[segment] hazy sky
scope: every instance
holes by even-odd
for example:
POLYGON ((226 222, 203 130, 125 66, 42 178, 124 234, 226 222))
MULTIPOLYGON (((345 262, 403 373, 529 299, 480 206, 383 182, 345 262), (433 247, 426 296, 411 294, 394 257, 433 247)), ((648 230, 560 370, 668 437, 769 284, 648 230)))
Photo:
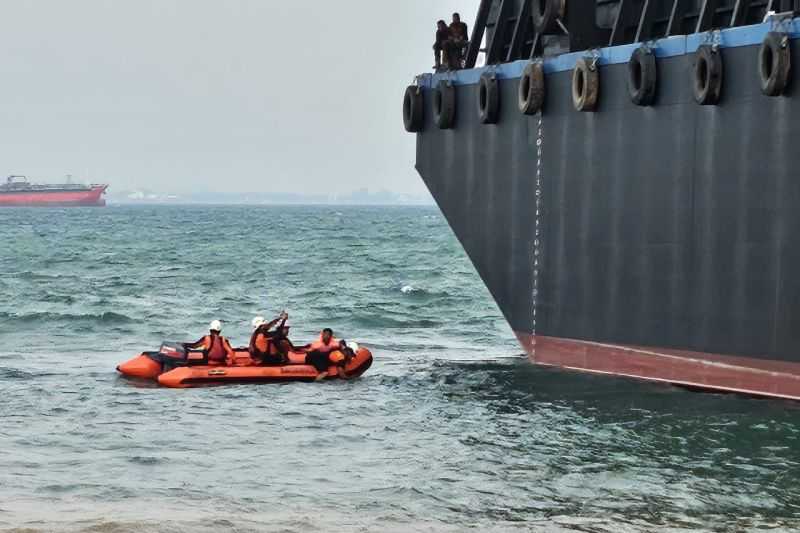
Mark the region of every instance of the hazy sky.
POLYGON ((109 181, 116 190, 146 187, 162 191, 213 190, 248 191, 343 192, 362 187, 417 193, 425 190, 414 169, 414 137, 403 132, 401 116, 402 92, 415 73, 431 70, 435 20, 458 10, 471 28, 478 0, 311 0, 17 0, 4 2, 0 12, 1 83, 0 88, 0 174, 23 173, 42 181, 58 180, 70 172, 82 180, 109 181))

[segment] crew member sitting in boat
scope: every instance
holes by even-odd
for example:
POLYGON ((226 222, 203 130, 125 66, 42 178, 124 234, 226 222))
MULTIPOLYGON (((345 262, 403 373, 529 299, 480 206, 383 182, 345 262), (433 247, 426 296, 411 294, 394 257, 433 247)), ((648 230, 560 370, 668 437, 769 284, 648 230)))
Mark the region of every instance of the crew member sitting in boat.
POLYGON ((207 355, 209 364, 223 365, 224 364, 232 364, 235 358, 235 353, 228 340, 221 335, 222 323, 218 320, 213 320, 209 327, 210 333, 194 343, 188 343, 184 345, 186 349, 202 349, 207 355))
POLYGON ((328 376, 328 368, 332 365, 339 365, 344 363, 346 359, 340 350, 344 350, 346 346, 344 342, 337 339, 333 336, 333 331, 329 327, 322 330, 318 340, 303 347, 303 351, 306 351, 305 363, 314 366, 316 370, 320 373, 317 379, 322 379, 328 376))
POLYGON ((268 322, 261 316, 255 317, 252 322, 253 327, 255 328, 251 337, 248 350, 252 359, 258 364, 273 365, 287 363, 286 357, 280 354, 276 340, 276 335, 282 331, 289 315, 283 310, 280 315, 272 321, 268 322), (271 329, 280 322, 275 331, 271 329))

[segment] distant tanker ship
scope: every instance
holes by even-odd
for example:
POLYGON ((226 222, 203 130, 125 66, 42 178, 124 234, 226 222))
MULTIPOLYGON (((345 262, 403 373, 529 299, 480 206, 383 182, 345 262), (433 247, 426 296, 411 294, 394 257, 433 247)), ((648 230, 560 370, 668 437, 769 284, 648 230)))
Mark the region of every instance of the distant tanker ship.
POLYGON ((109 185, 103 184, 82 185, 69 183, 61 184, 32 184, 23 176, 9 176, 5 184, 0 185, 0 207, 7 206, 105 206, 105 201, 102 197, 109 185))

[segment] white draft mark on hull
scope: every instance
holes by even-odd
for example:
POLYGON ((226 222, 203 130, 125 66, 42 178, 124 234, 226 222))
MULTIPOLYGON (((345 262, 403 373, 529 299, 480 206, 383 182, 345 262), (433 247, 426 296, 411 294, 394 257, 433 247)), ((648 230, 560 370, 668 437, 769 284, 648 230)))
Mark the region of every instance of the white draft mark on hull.
POLYGON ((535 227, 533 247, 533 281, 532 304, 532 339, 530 348, 531 354, 535 359, 536 350, 537 316, 539 285, 539 277, 541 253, 541 227, 542 205, 542 166, 543 144, 543 123, 541 111, 537 115, 537 134, 536 145, 537 155, 535 189, 535 227))

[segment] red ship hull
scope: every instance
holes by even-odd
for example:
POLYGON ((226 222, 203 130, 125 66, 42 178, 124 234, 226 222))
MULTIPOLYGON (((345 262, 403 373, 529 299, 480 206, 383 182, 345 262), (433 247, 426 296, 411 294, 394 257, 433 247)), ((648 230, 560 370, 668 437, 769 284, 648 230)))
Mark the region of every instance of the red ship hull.
POLYGON ((23 207, 28 206, 105 206, 105 201, 102 197, 108 185, 96 185, 87 190, 62 190, 26 191, 0 192, 0 207, 13 206, 23 207))

